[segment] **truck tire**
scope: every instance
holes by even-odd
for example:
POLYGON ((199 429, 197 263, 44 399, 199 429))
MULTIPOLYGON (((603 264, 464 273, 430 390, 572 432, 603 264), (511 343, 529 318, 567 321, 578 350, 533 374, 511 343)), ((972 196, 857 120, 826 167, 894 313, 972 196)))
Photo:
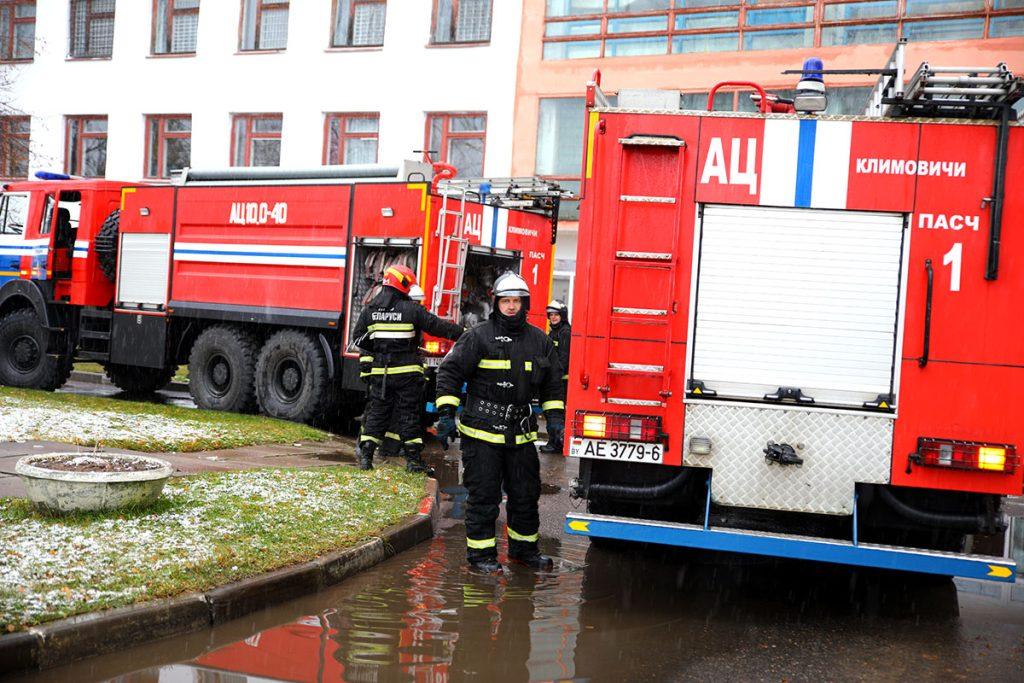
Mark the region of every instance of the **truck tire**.
POLYGON ((116 277, 119 224, 120 209, 115 209, 104 221, 93 242, 93 249, 96 253, 100 269, 110 282, 114 282, 116 277))
POLYGON ((104 366, 105 372, 110 381, 125 393, 132 396, 141 396, 151 394, 167 385, 171 381, 177 369, 177 365, 158 369, 109 363, 104 366))
POLYGON ((0 384, 16 387, 52 391, 64 385, 71 373, 72 359, 69 354, 58 356, 47 352, 51 333, 45 329, 32 309, 25 308, 13 311, 0 318, 0 384))
POLYGON ((261 411, 271 417, 299 422, 308 422, 321 416, 324 407, 330 403, 329 396, 332 386, 328 371, 327 362, 320 345, 312 336, 297 330, 287 329, 278 332, 270 337, 260 352, 256 367, 256 393, 261 411))
POLYGON ((217 325, 205 329, 197 338, 192 347, 189 359, 189 392, 199 408, 236 412, 252 412, 256 406, 254 384, 255 362, 258 345, 252 334, 243 329, 228 325, 217 325))

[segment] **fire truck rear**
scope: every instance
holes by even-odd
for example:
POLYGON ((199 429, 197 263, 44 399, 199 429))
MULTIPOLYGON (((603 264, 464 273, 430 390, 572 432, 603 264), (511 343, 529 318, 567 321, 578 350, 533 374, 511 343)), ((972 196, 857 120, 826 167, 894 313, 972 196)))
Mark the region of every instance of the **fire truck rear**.
MULTIPOLYGON (((337 412, 359 414, 363 396, 358 353, 349 332, 390 264, 402 262, 417 271, 433 312, 470 326, 489 314, 488 288, 498 273, 510 269, 523 273, 540 292, 529 316, 540 325, 550 284, 560 191, 556 184, 531 178, 431 181, 431 165, 409 163, 405 167, 355 166, 302 170, 270 169, 186 170, 170 185, 138 185, 49 175, 42 181, 8 183, 0 197, 0 384, 52 390, 66 382, 74 360, 100 362, 115 385, 137 395, 166 386, 179 365, 189 365, 190 391, 199 407, 233 411, 259 411, 274 417, 308 422, 337 412)), ((443 357, 452 342, 427 338, 423 350, 430 366, 443 357)))
MULTIPOLYGON (((759 114, 682 111, 672 93, 620 92, 617 107, 610 106, 600 89, 600 75, 589 85, 579 249, 588 256, 578 271, 568 395, 571 424, 568 455, 582 458, 572 494, 587 499, 587 511, 567 515, 566 531, 587 536, 1013 582, 1014 561, 971 553, 1004 528, 1001 498, 1022 493, 1020 450, 1024 441, 1024 315, 1024 235, 1018 229, 1024 210, 1024 177, 1006 171, 1024 165, 1024 130, 1012 120, 1022 84, 1003 64, 995 68, 923 66, 904 83, 902 43, 880 75, 865 117, 817 116, 800 110, 821 108, 825 91, 811 84, 790 104, 758 89, 759 114)), ((805 80, 821 81, 821 64, 800 70, 805 80)))

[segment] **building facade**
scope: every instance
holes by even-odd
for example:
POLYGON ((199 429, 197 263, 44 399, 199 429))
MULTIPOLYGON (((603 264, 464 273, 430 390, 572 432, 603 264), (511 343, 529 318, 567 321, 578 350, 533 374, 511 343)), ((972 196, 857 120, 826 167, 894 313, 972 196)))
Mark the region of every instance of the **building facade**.
MULTIPOLYGON (((754 81, 781 95, 792 92, 798 79, 781 71, 801 68, 804 58, 816 56, 832 69, 883 68, 898 38, 908 38, 907 67, 912 72, 925 59, 933 64, 993 66, 1004 61, 1014 73, 1024 72, 1024 0, 524 0, 512 167, 513 175, 539 174, 578 187, 583 141, 583 93, 596 68, 602 72, 602 88, 611 95, 624 88, 680 90, 684 108, 705 109, 709 90, 717 83, 732 80, 754 81)), ((862 114, 875 76, 827 77, 830 114, 862 114)), ((567 297, 571 289, 576 257, 576 214, 570 203, 563 214, 556 258, 556 292, 567 297)), ((730 91, 716 95, 715 109, 755 110, 746 92, 730 91)))
POLYGON ((171 170, 185 166, 201 168, 253 165, 308 167, 328 163, 395 163, 420 157, 416 150, 430 149, 468 175, 508 175, 511 163, 518 30, 521 20, 520 0, 47 0, 0 0, 0 60, 3 114, 0 118, 0 177, 23 177, 40 169, 119 179, 166 178, 171 170))

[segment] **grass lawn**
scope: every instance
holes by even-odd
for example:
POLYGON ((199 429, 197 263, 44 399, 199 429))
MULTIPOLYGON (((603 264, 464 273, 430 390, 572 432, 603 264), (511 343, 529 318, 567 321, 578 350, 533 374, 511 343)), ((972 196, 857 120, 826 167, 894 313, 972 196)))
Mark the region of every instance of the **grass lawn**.
POLYGON ((423 478, 386 465, 365 473, 349 467, 265 470, 203 474, 169 480, 160 503, 144 510, 56 516, 35 511, 26 499, 0 499, 0 633, 18 631, 41 622, 192 591, 205 590, 357 544, 416 510, 423 494, 423 478))
POLYGON ((253 415, 245 415, 99 397, 0 387, 0 440, 50 440, 90 447, 99 446, 122 448, 146 452, 191 452, 260 444, 326 440, 330 434, 305 425, 253 415))
MULTIPOLYGON (((104 368, 98 363, 79 362, 74 364, 74 370, 82 372, 89 372, 101 374, 105 374, 104 368)), ((178 366, 172 381, 187 383, 189 377, 187 365, 178 366)))

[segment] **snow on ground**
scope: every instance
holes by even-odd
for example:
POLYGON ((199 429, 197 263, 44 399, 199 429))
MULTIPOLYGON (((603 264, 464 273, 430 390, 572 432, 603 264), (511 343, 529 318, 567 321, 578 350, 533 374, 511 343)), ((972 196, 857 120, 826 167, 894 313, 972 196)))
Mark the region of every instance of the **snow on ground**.
POLYGON ((238 428, 208 424, 197 421, 174 419, 156 415, 127 414, 113 411, 49 407, 11 397, 0 397, 0 439, 12 441, 31 440, 48 440, 84 444, 107 441, 135 439, 165 442, 182 442, 226 436, 235 432, 238 428))

